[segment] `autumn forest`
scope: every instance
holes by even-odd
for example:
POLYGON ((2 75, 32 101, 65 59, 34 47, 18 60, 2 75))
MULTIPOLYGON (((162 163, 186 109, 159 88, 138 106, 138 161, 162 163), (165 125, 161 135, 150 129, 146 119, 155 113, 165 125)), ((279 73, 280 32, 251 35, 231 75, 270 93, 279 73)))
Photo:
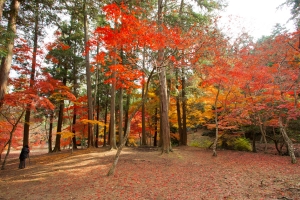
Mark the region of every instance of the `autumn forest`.
MULTIPOLYGON (((271 143, 279 155, 288 154, 291 163, 297 163, 296 157, 300 155, 300 150, 294 147, 300 140, 300 99, 300 74, 299 63, 300 56, 299 31, 290 32, 281 24, 275 24, 272 34, 256 39, 242 30, 235 36, 231 35, 219 25, 219 11, 226 8, 226 2, 222 0, 163 0, 153 1, 131 0, 123 1, 73 0, 69 1, 59 0, 0 0, 0 134, 0 151, 9 153, 10 149, 19 149, 25 145, 47 148, 49 153, 58 152, 66 148, 71 149, 107 147, 116 150, 115 166, 123 147, 153 146, 158 148, 161 153, 171 153, 173 147, 190 145, 209 148, 215 157, 219 148, 256 152, 256 143, 261 142, 267 152, 267 144, 271 143), (201 130, 212 138, 204 143, 188 142, 188 135, 201 130)), ((287 0, 285 4, 291 9, 291 19, 298 28, 298 1, 287 0)), ((108 174, 114 174, 114 165, 108 174)), ((2 169, 6 166, 4 158, 2 169)))

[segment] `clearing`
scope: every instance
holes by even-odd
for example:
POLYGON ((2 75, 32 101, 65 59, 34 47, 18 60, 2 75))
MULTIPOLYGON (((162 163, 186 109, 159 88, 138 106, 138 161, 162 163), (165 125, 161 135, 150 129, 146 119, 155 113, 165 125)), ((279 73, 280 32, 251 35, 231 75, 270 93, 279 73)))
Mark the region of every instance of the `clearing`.
POLYGON ((30 165, 26 159, 26 169, 18 169, 18 158, 9 159, 5 170, 0 170, 0 199, 39 199, 127 199, 154 199, 158 200, 169 199, 275 199, 300 199, 300 171, 299 164, 291 164, 289 157, 261 153, 241 152, 225 150, 218 150, 218 157, 212 157, 212 151, 194 147, 175 147, 173 153, 160 155, 156 148, 125 148, 122 153, 114 175, 110 177, 106 176, 116 151, 109 151, 104 148, 85 150, 76 150, 73 154, 68 150, 57 153, 38 155, 32 155, 30 159, 30 165))

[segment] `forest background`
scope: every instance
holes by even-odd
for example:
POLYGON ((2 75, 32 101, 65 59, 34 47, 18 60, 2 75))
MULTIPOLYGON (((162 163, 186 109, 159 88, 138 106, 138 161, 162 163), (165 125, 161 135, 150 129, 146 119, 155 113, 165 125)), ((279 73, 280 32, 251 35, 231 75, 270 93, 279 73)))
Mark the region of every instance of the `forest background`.
MULTIPOLYGON (((96 1, 86 0, 78 1, 0 0, 1 37, 0 42, 1 67, 0 72, 0 153, 7 149, 7 156, 11 147, 17 149, 27 144, 32 147, 46 145, 50 153, 60 151, 62 147, 71 146, 75 149, 79 146, 95 147, 106 146, 121 151, 124 145, 151 145, 160 147, 161 151, 167 153, 172 151, 172 145, 187 145, 187 132, 204 127, 213 130, 215 139, 207 145, 213 147, 213 155, 217 155, 217 146, 232 146, 231 148, 255 151, 255 142, 258 135, 266 145, 268 140, 274 142, 278 152, 290 155, 292 163, 296 163, 296 153, 292 143, 299 141, 299 58, 298 5, 296 1, 288 0, 284 3, 290 7, 293 20, 297 31, 289 32, 282 24, 276 24, 270 35, 255 40, 246 32, 242 32, 236 37, 231 37, 224 28, 220 29, 218 11, 226 6, 226 1, 166 1, 96 1), (49 29, 55 30, 51 42, 43 43, 49 29), (11 71, 17 72, 15 76, 9 76, 11 71), (248 138, 252 139, 252 146, 248 138)), ((2 166, 4 170, 5 159, 2 166)))

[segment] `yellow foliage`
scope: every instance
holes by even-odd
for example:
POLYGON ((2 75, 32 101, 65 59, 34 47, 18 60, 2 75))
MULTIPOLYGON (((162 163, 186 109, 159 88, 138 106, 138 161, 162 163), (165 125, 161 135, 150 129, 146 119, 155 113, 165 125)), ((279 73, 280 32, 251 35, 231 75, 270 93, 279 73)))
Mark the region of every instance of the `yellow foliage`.
POLYGON ((62 138, 67 139, 65 138, 70 138, 71 136, 71 138, 76 135, 72 132, 66 131, 62 131, 64 132, 57 132, 57 134, 60 134, 62 138))
POLYGON ((89 124, 96 125, 97 124, 102 127, 107 126, 109 125, 105 125, 103 122, 95 120, 82 119, 81 122, 81 123, 85 124, 89 124))

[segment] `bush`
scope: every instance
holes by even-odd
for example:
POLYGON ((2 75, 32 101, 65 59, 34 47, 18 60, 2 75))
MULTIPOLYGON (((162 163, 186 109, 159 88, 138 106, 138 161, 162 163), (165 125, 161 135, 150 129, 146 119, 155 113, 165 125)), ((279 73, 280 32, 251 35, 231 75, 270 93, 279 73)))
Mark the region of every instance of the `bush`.
POLYGON ((235 150, 242 151, 252 151, 252 147, 250 141, 248 139, 244 138, 236 138, 234 142, 233 143, 233 147, 235 150))
POLYGON ((212 142, 209 140, 205 140, 200 142, 196 140, 192 140, 190 144, 189 145, 189 146, 196 147, 205 148, 209 148, 211 146, 212 142))
POLYGON ((189 146, 196 147, 201 147, 200 142, 195 140, 191 141, 191 142, 189 146))

